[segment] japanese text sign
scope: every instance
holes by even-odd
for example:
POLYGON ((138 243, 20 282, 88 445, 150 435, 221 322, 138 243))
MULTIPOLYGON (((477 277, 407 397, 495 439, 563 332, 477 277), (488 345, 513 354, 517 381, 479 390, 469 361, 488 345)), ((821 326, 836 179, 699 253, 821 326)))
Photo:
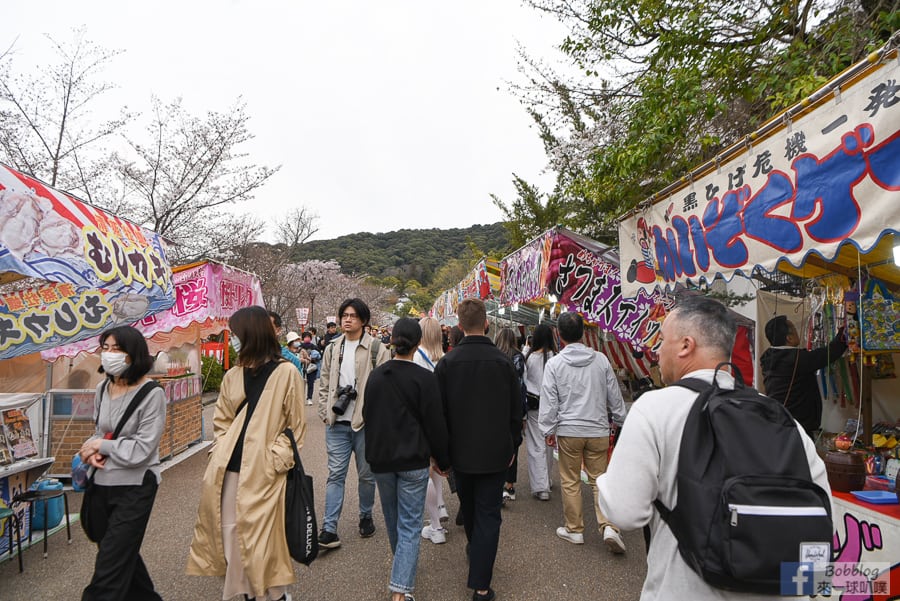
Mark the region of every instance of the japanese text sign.
POLYGON ((758 266, 771 272, 782 257, 798 267, 811 251, 830 261, 842 243, 849 241, 865 252, 875 245, 884 233, 900 229, 900 63, 892 59, 834 95, 822 105, 793 122, 786 122, 783 128, 656 204, 619 222, 619 240, 624 276, 622 286, 625 296, 634 296, 639 288, 669 287, 689 279, 711 280, 718 273, 729 279, 738 272, 748 275, 758 266))
MULTIPOLYGON (((133 324, 149 338, 158 333, 168 332, 198 324, 200 328, 199 335, 203 336, 219 332, 226 327, 228 318, 238 309, 246 306, 263 304, 261 288, 258 279, 252 274, 215 263, 204 263, 174 272, 172 276, 175 292, 175 303, 170 309, 148 316, 133 324)), ((97 347, 97 338, 90 338, 80 343, 67 345, 42 352, 42 358, 52 361, 62 356, 73 356, 82 351, 94 351, 97 347)))
POLYGON ((128 323, 172 306, 175 296, 169 267, 162 241, 158 235, 44 185, 38 181, 0 164, 0 274, 16 274, 48 282, 30 288, 0 295, 0 360, 50 348, 96 335, 102 330, 121 323, 128 323))

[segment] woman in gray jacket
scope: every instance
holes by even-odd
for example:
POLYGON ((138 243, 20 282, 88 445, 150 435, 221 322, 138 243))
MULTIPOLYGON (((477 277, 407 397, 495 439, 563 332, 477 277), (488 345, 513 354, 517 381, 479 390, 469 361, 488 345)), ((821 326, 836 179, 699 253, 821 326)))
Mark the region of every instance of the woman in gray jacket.
POLYGON ((140 549, 160 480, 159 443, 164 430, 166 401, 163 389, 145 377, 153 365, 143 333, 130 326, 120 326, 105 331, 100 335, 101 363, 100 372, 108 376, 97 388, 94 413, 96 425, 96 434, 85 442, 80 451, 81 459, 95 468, 92 490, 84 496, 91 517, 90 536, 99 546, 91 583, 83 590, 82 601, 160 600, 140 555, 140 549), (123 426, 114 440, 112 434, 130 403, 144 386, 149 386, 149 391, 123 426))

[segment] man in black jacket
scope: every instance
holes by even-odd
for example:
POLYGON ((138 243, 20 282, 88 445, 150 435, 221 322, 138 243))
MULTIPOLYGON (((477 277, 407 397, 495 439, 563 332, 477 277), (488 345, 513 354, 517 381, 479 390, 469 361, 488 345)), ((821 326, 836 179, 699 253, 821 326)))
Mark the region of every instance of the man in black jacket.
POLYGON ((435 369, 439 385, 450 438, 450 452, 468 544, 469 566, 468 587, 474 589, 473 601, 488 601, 494 599, 494 592, 490 586, 499 539, 501 519, 502 491, 507 467, 511 464, 522 438, 522 403, 518 377, 510 359, 496 348, 484 333, 488 325, 484 303, 478 299, 465 299, 458 306, 459 326, 465 335, 461 342, 439 361, 435 369))
POLYGON ((763 353, 760 362, 767 396, 782 402, 813 440, 821 425, 822 409, 822 400, 816 377, 816 372, 840 358, 847 348, 842 327, 828 345, 811 351, 799 348, 800 340, 795 325, 784 316, 776 316, 765 325, 765 335, 772 346, 763 353))

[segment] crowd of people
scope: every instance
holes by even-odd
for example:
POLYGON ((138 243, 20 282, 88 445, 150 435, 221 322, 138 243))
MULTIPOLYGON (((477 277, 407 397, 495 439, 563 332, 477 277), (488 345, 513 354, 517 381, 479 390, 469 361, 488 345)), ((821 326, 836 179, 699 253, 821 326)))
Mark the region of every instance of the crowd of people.
MULTIPOLYGON (((201 496, 186 573, 224 577, 222 599, 288 600, 295 575, 283 525, 286 475, 295 461, 285 429, 290 429, 302 449, 308 418, 304 405, 316 404, 316 415, 324 423, 328 474, 317 545, 325 551, 341 547, 337 526, 343 512, 346 477, 353 457, 358 476, 358 536, 368 539, 377 531, 373 511, 377 489, 393 559, 387 587, 393 601, 413 601, 420 541, 446 542, 445 478, 460 501, 457 519, 467 537, 468 583, 474 601, 494 600, 493 571, 500 537, 503 505, 516 499, 519 445, 525 443, 530 493, 541 502, 551 500, 553 475, 558 468, 563 516, 556 536, 572 544, 584 544, 585 530, 582 502, 583 472, 592 490, 598 535, 613 554, 627 552, 620 530, 647 528, 652 538, 642 599, 729 598, 720 590, 711 588, 681 557, 675 537, 653 507, 656 500, 672 505, 676 496, 675 470, 684 422, 697 393, 677 386, 646 393, 627 415, 617 378, 607 356, 582 344, 585 322, 577 312, 560 313, 556 328, 539 324, 525 341, 511 328, 501 328, 492 340, 484 302, 469 298, 458 304, 458 327, 444 328, 433 318, 398 320, 387 336, 370 326, 370 309, 360 298, 345 299, 321 340, 314 330, 284 334, 281 317, 258 306, 239 309, 228 322, 237 363, 224 377, 214 411, 214 442, 201 486, 201 496), (612 462, 608 464, 611 424, 624 427, 612 462)), ((152 363, 141 333, 125 326, 101 334, 103 383, 97 387, 95 410, 97 433, 82 446, 81 457, 96 469, 95 485, 103 519, 94 575, 82 599, 159 599, 139 551, 160 477, 158 447, 165 418, 165 401, 159 390, 150 393, 114 441, 107 435, 146 379, 152 363)), ((672 385, 686 375, 712 381, 715 366, 729 359, 735 326, 722 304, 701 297, 678 306, 663 322, 659 363, 664 381, 672 385)), ((804 433, 812 479, 827 492, 824 468, 804 433)), ((723 387, 734 386, 730 375, 720 372, 723 387)))

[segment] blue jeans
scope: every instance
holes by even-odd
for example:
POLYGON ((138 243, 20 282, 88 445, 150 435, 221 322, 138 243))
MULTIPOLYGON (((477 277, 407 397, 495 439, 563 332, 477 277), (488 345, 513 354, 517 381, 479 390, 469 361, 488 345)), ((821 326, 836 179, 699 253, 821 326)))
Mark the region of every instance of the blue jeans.
POLYGON ((350 460, 351 452, 355 454, 358 479, 359 513, 360 518, 372 516, 375 493, 375 482, 365 456, 365 439, 364 428, 358 432, 354 432, 348 422, 337 422, 331 426, 326 426, 326 447, 329 472, 326 485, 325 514, 322 529, 337 534, 337 524, 341 514, 344 498, 345 482, 350 460))
POLYGON ((381 473, 375 474, 387 531, 393 555, 393 560, 389 586, 390 592, 411 593, 415 584, 425 500, 429 474, 428 467, 409 471, 381 473))

